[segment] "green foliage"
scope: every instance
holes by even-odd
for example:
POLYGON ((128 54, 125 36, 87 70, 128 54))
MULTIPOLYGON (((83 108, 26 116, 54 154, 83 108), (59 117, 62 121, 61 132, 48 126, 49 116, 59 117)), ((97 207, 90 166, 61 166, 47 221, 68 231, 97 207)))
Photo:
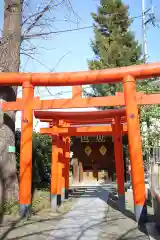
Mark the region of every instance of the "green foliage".
MULTIPOLYGON (((160 115, 160 105, 149 105, 143 106, 142 104, 141 109, 140 119, 141 123, 141 129, 142 143, 144 159, 146 161, 148 161, 151 156, 152 158, 152 149, 156 146, 160 145, 160 127, 159 123, 160 115)), ((146 94, 155 94, 160 92, 160 85, 156 85, 155 82, 156 79, 151 79, 147 80, 140 82, 137 83, 137 91, 140 91, 145 93, 146 94)))
POLYGON ((19 167, 20 153, 20 142, 21 132, 18 130, 16 130, 15 135, 15 141, 16 153, 16 157, 17 171, 17 175, 19 175, 19 169, 20 165, 19 167))
MULTIPOLYGON (((46 135, 42 135, 34 132, 33 135, 33 148, 32 152, 33 168, 32 166, 33 172, 33 188, 47 188, 50 183, 50 176, 51 156, 51 148, 52 142, 51 138, 46 135)), ((21 134, 18 130, 16 133, 16 147, 17 165, 17 169, 19 173, 19 166, 20 146, 20 134, 21 134)))
POLYGON ((33 213, 39 212, 50 208, 50 191, 46 190, 35 190, 34 195, 32 201, 32 209, 33 213))
POLYGON ((51 161, 52 147, 52 142, 51 138, 46 135, 42 135, 38 133, 33 133, 33 151, 32 155, 33 163, 33 183, 34 183, 36 187, 41 187, 44 185, 45 188, 48 184, 50 180, 50 173, 51 161))
POLYGON ((17 202, 6 202, 4 203, 2 204, 4 205, 0 205, 0 211, 1 215, 5 214, 6 215, 11 215, 9 214, 16 215, 19 213, 19 203, 17 202))
MULTIPOLYGON (((141 51, 141 47, 135 39, 134 34, 130 30, 130 28, 132 21, 129 17, 128 8, 121 0, 100 0, 100 4, 97 13, 92 13, 92 17, 94 21, 94 38, 91 42, 91 46, 95 56, 94 60, 89 60, 88 63, 89 69, 94 70, 127 66, 132 65, 139 64, 144 62, 142 58, 141 51)), ((157 145, 160 139, 160 128, 157 124, 157 121, 159 121, 160 115, 160 105, 153 106, 141 106, 141 131, 143 142, 143 153, 145 157, 150 153, 152 148, 157 145)), ((85 92, 84 94, 88 96, 104 96, 115 95, 115 92, 123 91, 121 84, 100 84, 98 85, 91 85, 91 92, 85 92)), ((147 94, 160 92, 160 86, 155 86, 155 79, 148 79, 150 80, 140 81, 137 84, 137 91, 141 91, 147 94)))
MULTIPOLYGON (((98 69, 113 68, 118 67, 127 66, 140 63, 142 62, 141 57, 141 47, 135 39, 134 35, 129 29, 132 22, 128 15, 128 7, 123 4, 121 0, 101 0, 100 5, 98 9, 98 13, 91 13, 94 21, 94 30, 95 38, 91 41, 91 46, 95 55, 95 59, 88 61, 89 69, 93 70, 98 69)), ((123 87, 119 84, 102 84, 100 85, 92 85, 92 96, 99 96, 114 95, 116 91, 121 91, 123 87)))
MULTIPOLYGON (((32 212, 35 213, 45 210, 50 208, 50 191, 46 190, 35 190, 32 201, 32 212)), ((19 214, 19 203, 17 202, 4 202, 3 205, 0 205, 0 213, 4 215, 14 215, 14 216, 19 214)))

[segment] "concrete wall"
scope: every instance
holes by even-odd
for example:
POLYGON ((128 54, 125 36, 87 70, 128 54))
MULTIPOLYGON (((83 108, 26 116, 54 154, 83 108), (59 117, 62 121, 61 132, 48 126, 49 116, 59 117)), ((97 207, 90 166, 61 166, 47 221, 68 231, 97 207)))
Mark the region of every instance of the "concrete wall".
POLYGON ((153 205, 152 205, 154 212, 156 223, 158 228, 160 228, 160 165, 155 163, 154 163, 151 170, 151 187, 152 201, 153 205))

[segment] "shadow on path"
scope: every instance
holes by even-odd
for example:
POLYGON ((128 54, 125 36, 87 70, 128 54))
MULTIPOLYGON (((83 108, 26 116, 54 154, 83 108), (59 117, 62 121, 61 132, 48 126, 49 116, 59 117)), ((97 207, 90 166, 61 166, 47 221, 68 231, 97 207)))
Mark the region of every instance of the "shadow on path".
POLYGON ((63 219, 57 227, 51 234, 48 240, 53 240, 57 238, 67 240, 71 239, 75 240, 92 239, 115 239, 119 240, 130 239, 148 239, 147 232, 145 226, 140 226, 138 227, 132 212, 126 210, 122 212, 118 209, 116 199, 114 195, 116 188, 111 184, 107 184, 102 186, 91 186, 79 187, 75 190, 76 194, 76 198, 79 198, 79 200, 72 209, 67 215, 68 219, 63 219), (129 217, 131 220, 127 221, 129 217))
MULTIPOLYGON (((124 211, 120 210, 117 203, 118 199, 116 195, 116 188, 111 184, 106 184, 97 187, 93 186, 88 186, 86 191, 86 185, 84 189, 84 187, 79 187, 79 189, 77 189, 77 192, 76 197, 83 198, 97 198, 97 197, 104 201, 108 206, 116 211, 118 211, 128 218, 131 219, 136 222, 135 216, 133 212, 127 209, 123 210, 124 211)), ((128 239, 128 236, 132 234, 132 235, 136 235, 134 236, 136 237, 132 236, 131 240, 132 239, 144 239, 144 233, 147 237, 148 235, 148 234, 145 223, 140 225, 138 225, 134 228, 132 228, 121 235, 118 239, 120 240, 124 239, 128 239), (139 238, 137 238, 138 236, 134 233, 137 231, 139 231, 143 233, 141 237, 140 235, 139 238)), ((148 218, 149 222, 153 222, 154 220, 154 216, 149 214, 148 213, 148 218)))
POLYGON ((117 189, 111 184, 106 184, 99 186, 92 186, 76 187, 70 191, 70 197, 77 199, 76 203, 73 206, 69 212, 59 217, 52 217, 33 221, 29 221, 25 222, 21 226, 17 226, 16 223, 12 226, 12 230, 14 230, 14 235, 10 234, 9 238, 5 238, 8 233, 5 234, 5 237, 1 238, 0 239, 8 239, 12 240, 17 239, 45 239, 52 240, 56 239, 67 240, 77 240, 90 239, 94 240, 101 239, 107 239, 124 240, 131 239, 144 240, 148 239, 147 231, 145 226, 137 226, 137 223, 134 222, 135 220, 134 214, 128 210, 120 211, 117 205, 117 199, 115 195, 117 189), (30 231, 26 231, 24 230, 30 227, 30 231))

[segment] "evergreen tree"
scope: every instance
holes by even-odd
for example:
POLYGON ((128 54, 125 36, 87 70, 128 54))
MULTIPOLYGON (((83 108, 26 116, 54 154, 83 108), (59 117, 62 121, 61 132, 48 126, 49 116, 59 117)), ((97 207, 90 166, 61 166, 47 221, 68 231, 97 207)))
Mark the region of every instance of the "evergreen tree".
MULTIPOLYGON (((128 7, 124 4, 122 0, 100 0, 100 4, 97 13, 92 13, 92 17, 94 21, 94 38, 91 42, 91 46, 95 55, 95 59, 88 61, 89 69, 94 70, 112 68, 140 64, 144 62, 141 52, 141 47, 135 39, 135 35, 131 32, 130 28, 132 20, 129 16, 128 7)), ((150 150, 160 142, 160 129, 159 125, 157 126, 160 116, 160 105, 151 105, 149 106, 141 106, 141 131, 143 142, 143 152, 144 156, 150 155, 150 150)), ((84 94, 91 96, 102 96, 113 95, 119 91, 123 91, 121 84, 101 84, 97 85, 91 85, 92 92, 88 93, 87 92, 84 94)), ((137 81, 137 91, 142 91, 147 94, 152 93, 160 92, 160 86, 156 86, 154 83, 154 79, 150 79, 145 81, 137 81)))
MULTIPOLYGON (((95 59, 88 61, 89 69, 93 70, 98 69, 102 69, 118 67, 127 66, 135 64, 138 64, 142 62, 141 55, 141 47, 135 39, 134 35, 129 28, 132 22, 130 18, 129 19, 128 7, 123 4, 121 0, 101 0, 100 5, 98 9, 98 13, 91 13, 94 21, 94 28, 95 38, 91 41, 91 46, 95 55, 95 59)), ((116 91, 121 91, 121 85, 116 84, 104 84, 102 85, 92 85, 92 91, 93 89, 92 95, 99 96, 114 95, 116 91)))

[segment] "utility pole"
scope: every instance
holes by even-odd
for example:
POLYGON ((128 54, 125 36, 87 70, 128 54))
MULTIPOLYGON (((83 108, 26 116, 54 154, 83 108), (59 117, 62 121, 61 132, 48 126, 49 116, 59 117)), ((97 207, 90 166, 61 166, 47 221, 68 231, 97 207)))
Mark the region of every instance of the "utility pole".
POLYGON ((144 60, 146 63, 148 59, 148 55, 147 42, 147 38, 146 23, 146 18, 145 13, 146 15, 145 4, 145 0, 141 0, 142 8, 142 26, 143 42, 143 52, 144 60))

